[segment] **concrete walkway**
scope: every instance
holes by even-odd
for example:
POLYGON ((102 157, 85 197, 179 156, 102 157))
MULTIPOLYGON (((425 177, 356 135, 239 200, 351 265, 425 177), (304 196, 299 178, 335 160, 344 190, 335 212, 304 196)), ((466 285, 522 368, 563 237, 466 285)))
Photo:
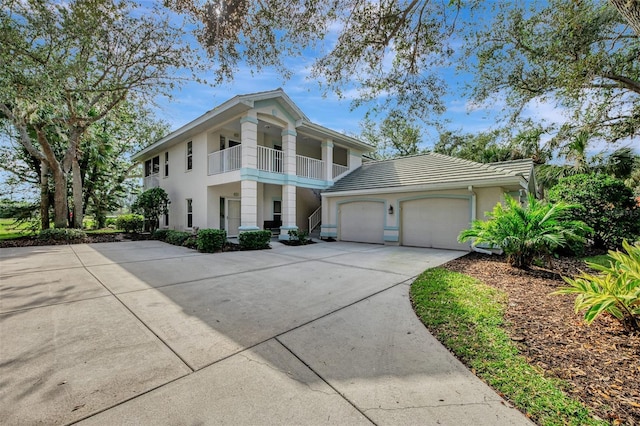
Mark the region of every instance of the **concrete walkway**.
POLYGON ((413 278, 423 270, 460 256, 461 252, 345 243, 324 243, 292 248, 274 242, 272 250, 207 254, 154 241, 0 249, 0 418, 4 424, 190 424, 382 424, 437 424, 464 425, 529 424, 527 419, 467 370, 426 331, 411 309, 408 293, 413 278))

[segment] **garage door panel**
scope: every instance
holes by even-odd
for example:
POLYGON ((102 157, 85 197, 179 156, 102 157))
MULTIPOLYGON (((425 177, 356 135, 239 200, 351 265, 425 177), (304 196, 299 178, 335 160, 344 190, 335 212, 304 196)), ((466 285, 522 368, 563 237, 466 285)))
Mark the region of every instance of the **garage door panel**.
POLYGON ((384 241, 384 230, 385 208, 384 203, 378 202, 354 202, 344 204, 340 206, 340 240, 357 242, 374 243, 382 244, 384 241))
POLYGON ((403 202, 401 206, 402 236, 402 244, 410 246, 440 248, 447 249, 468 250, 468 244, 461 244, 457 242, 457 235, 464 229, 468 228, 470 215, 469 200, 465 199, 445 198, 428 198, 403 202))

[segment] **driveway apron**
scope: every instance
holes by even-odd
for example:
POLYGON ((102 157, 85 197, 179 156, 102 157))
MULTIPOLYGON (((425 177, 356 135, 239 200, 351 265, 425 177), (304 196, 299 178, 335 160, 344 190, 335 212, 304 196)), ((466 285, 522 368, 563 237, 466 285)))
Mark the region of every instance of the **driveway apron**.
POLYGON ((409 285, 421 271, 465 254, 453 251, 337 242, 291 247, 274 242, 271 250, 206 254, 154 241, 0 250, 0 416, 6 424, 262 424, 475 424, 530 424, 528 420, 458 362, 420 323, 409 304, 409 285))

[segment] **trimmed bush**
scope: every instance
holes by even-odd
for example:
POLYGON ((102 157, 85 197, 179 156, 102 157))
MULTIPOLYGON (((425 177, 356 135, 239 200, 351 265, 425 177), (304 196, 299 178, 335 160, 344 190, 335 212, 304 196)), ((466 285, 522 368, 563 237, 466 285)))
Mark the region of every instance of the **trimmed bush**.
POLYGON ((239 242, 241 250, 255 250, 271 248, 270 247, 269 243, 271 239, 271 231, 265 230, 258 230, 256 231, 249 231, 240 233, 239 238, 239 242))
POLYGON ((162 241, 166 241, 167 235, 169 231, 168 229, 158 229, 153 232, 152 237, 153 239, 162 241))
POLYGON ((165 241, 170 244, 180 246, 192 235, 190 232, 178 231, 173 230, 169 230, 166 235, 165 241))
POLYGON ((311 243, 311 239, 310 239, 308 231, 304 230, 290 230, 289 229, 288 234, 290 238, 289 242, 299 245, 305 245, 311 243))
POLYGON ((46 229, 39 232, 38 239, 44 240, 65 241, 69 242, 74 241, 79 241, 83 240, 88 236, 85 232, 79 229, 67 228, 54 228, 50 229, 46 229))
POLYGON ((212 253, 216 251, 222 250, 226 241, 227 236, 225 230, 213 229, 203 229, 198 231, 197 238, 197 249, 201 252, 208 253, 212 253))
POLYGON ((128 233, 133 232, 138 232, 142 231, 144 224, 144 219, 142 215, 134 214, 127 214, 119 216, 116 220, 116 227, 123 230, 128 233))

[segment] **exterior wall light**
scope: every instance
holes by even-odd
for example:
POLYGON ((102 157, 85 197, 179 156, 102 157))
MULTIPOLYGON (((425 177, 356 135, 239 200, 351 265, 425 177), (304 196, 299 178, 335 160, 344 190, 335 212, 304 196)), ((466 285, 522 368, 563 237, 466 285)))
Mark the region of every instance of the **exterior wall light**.
POLYGON ((392 205, 390 205, 388 209, 388 213, 389 215, 393 215, 394 211, 394 209, 392 205))

